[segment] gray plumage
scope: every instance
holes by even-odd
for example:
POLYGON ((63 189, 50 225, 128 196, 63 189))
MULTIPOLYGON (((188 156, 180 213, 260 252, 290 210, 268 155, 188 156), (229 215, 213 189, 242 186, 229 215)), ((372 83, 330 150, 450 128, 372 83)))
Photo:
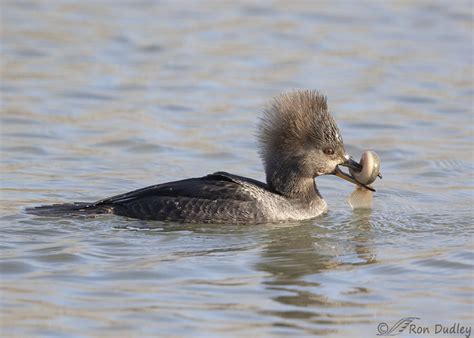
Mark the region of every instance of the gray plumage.
POLYGON ((317 176, 334 173, 336 166, 347 160, 342 139, 336 123, 328 111, 326 98, 315 91, 293 91, 279 96, 265 109, 258 128, 258 138, 260 145, 260 152, 265 170, 267 184, 243 177, 222 172, 218 172, 207 176, 156 185, 108 198, 92 203, 79 203, 44 206, 28 209, 31 214, 50 216, 59 216, 70 215, 75 216, 108 213, 142 219, 199 223, 233 223, 254 224, 258 223, 308 219, 317 216, 326 210, 326 204, 317 190, 314 180, 317 176))
MULTIPOLYGON (((286 93, 276 97, 270 105, 265 109, 260 122, 258 136, 260 143, 260 152, 265 169, 267 184, 273 189, 289 197, 297 197, 307 192, 308 186, 307 181, 311 181, 315 177, 333 172, 336 165, 344 160, 345 152, 343 141, 338 128, 333 118, 328 111, 326 98, 315 91, 306 90, 286 93), (323 153, 323 149, 334 149, 334 155, 328 156, 323 153)), ((313 192, 311 188, 308 194, 312 195, 313 192)))

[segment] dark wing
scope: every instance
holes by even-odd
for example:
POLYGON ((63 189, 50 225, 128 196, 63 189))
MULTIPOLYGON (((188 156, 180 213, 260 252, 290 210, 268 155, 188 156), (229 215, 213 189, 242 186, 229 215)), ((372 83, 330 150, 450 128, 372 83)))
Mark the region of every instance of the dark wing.
POLYGON ((254 180, 222 172, 218 172, 199 178, 194 178, 151 186, 95 202, 91 207, 111 207, 115 214, 137 218, 186 222, 195 222, 218 223, 237 222, 242 223, 255 222, 262 216, 248 187, 256 189, 268 189, 265 184, 254 180))
POLYGON ((222 199, 229 199, 245 201, 250 199, 250 195, 240 189, 242 184, 246 181, 265 189, 267 185, 258 181, 222 172, 218 172, 199 178, 194 178, 154 185, 111 197, 95 202, 94 205, 106 205, 120 204, 139 199, 150 197, 156 197, 160 196, 171 197, 184 197, 208 199, 213 200, 217 198, 222 199))

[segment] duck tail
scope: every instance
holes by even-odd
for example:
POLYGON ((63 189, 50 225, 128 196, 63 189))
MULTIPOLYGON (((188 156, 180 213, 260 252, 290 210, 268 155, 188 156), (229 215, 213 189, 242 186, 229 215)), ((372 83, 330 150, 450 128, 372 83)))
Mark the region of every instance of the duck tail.
POLYGON ((96 214, 100 214, 111 213, 111 209, 106 207, 102 205, 98 205, 94 203, 76 202, 75 203, 57 204, 40 206, 28 208, 24 211, 29 214, 40 216, 52 217, 69 216, 90 216, 96 214))

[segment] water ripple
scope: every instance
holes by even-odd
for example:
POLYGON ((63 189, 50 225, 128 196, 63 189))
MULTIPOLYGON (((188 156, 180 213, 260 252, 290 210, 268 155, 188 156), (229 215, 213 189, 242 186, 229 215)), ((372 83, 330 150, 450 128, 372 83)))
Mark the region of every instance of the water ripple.
POLYGON ((473 220, 472 96, 472 5, 467 1, 443 2, 345 2, 343 7, 321 2, 187 2, 107 2, 22 1, 2 2, 1 160, 0 215, 1 332, 5 336, 144 336, 191 336, 216 337, 239 336, 375 336, 379 322, 391 323, 414 314, 425 323, 454 322, 472 326, 473 220), (186 224, 140 221, 108 215, 92 218, 55 219, 24 214, 25 207, 67 201, 90 201, 156 183, 203 175, 220 170, 265 179, 254 135, 259 112, 270 97, 290 88, 313 88, 324 92, 343 135, 347 151, 356 158, 367 148, 379 152, 384 179, 376 182, 373 210, 351 210, 346 200, 355 187, 334 177, 317 178, 318 187, 330 206, 328 213, 309 221, 253 226, 186 224))

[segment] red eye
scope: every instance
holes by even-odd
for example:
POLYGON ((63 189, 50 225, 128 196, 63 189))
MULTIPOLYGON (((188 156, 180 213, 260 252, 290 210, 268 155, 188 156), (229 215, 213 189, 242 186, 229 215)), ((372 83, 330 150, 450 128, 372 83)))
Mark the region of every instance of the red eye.
POLYGON ((332 148, 327 147, 329 148, 324 148, 323 151, 326 155, 333 155, 334 153, 334 149, 332 148))

